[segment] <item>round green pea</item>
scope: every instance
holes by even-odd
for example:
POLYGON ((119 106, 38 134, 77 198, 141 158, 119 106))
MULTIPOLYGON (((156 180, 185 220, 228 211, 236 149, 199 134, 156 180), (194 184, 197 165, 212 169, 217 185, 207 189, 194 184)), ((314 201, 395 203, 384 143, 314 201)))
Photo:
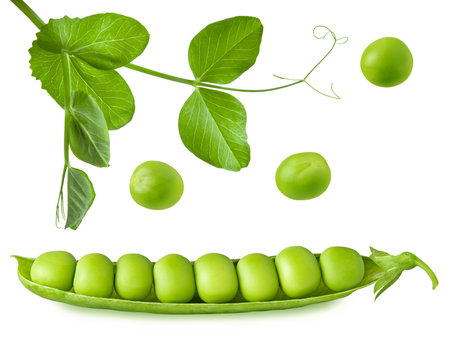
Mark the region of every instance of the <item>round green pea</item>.
POLYGON ((237 265, 237 271, 241 293, 244 298, 248 301, 266 301, 273 300, 278 293, 279 285, 278 277, 275 265, 272 259, 265 255, 256 253, 247 255, 240 259, 237 265))
POLYGON ((394 37, 383 37, 371 43, 364 51, 361 58, 360 64, 362 72, 368 81, 375 85, 383 87, 392 87, 400 84, 406 80, 410 75, 413 67, 413 58, 411 52, 404 42, 394 37))
POLYGON ((365 269, 363 260, 360 254, 351 248, 343 247, 331 247, 323 251, 320 257, 320 264, 325 285, 330 289, 334 291, 341 291, 348 290, 355 287, 360 283, 364 276, 365 269))
POLYGON ((143 300, 150 294, 153 284, 152 262, 144 256, 139 254, 125 254, 117 260, 115 276, 115 288, 117 293, 121 298, 131 300, 143 300))
POLYGON ((83 256, 77 263, 75 272, 74 283, 74 289, 75 293, 83 295, 99 297, 111 297, 113 292, 114 272, 114 267, 109 258, 101 254, 96 253, 83 256))
POLYGON ((184 183, 179 173, 174 168, 167 164, 159 161, 146 161, 138 166, 134 171, 130 180, 130 192, 134 201, 143 207, 154 210, 161 210, 169 208, 176 204, 180 199, 184 190, 184 183))
POLYGON ((177 254, 170 254, 161 258, 155 263, 153 272, 156 296, 161 302, 168 303, 185 303, 190 301, 193 297, 195 293, 195 281, 192 263, 186 258, 177 254))
POLYGON ((281 162, 276 172, 276 184, 281 193, 290 198, 296 200, 306 200, 315 198, 322 194, 329 186, 331 178, 331 171, 325 159, 320 154, 313 152, 304 152, 291 155, 281 162))
POLYGON ((297 298, 306 297, 317 289, 321 280, 321 274, 319 265, 315 256, 306 248, 299 246, 293 246, 284 249, 277 255, 275 261, 281 287, 285 294, 292 298, 297 298))
POLYGON ((73 280, 76 264, 76 260, 72 254, 64 251, 50 251, 42 254, 36 258, 31 267, 30 273, 32 281, 38 284, 66 291, 70 290, 73 285, 73 280))
POLYGON ((238 281, 237 276, 233 262, 229 258, 224 255, 216 253, 210 253, 202 256, 195 262, 194 267, 197 290, 200 297, 204 302, 211 303, 222 303, 231 301, 236 296, 238 289, 238 281))

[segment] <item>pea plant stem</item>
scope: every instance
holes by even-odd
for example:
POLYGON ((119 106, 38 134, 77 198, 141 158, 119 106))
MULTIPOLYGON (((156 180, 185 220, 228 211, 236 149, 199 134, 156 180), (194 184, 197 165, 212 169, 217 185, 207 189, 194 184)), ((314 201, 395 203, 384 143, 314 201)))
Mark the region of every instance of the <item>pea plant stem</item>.
POLYGON ((64 204, 64 195, 63 191, 66 175, 68 168, 67 164, 64 164, 61 181, 60 188, 60 190, 56 207, 56 211, 55 222, 56 227, 59 227, 60 218, 64 219, 65 217, 64 204))
POLYGON ((11 0, 13 4, 17 7, 30 19, 32 23, 38 27, 40 29, 45 23, 26 3, 22 0, 11 0))
POLYGON ((265 92, 277 90, 289 87, 303 82, 303 80, 297 80, 291 83, 281 86, 271 88, 263 89, 243 89, 227 87, 192 80, 178 77, 170 75, 146 68, 138 65, 133 64, 129 64, 125 66, 125 67, 139 72, 160 78, 172 81, 189 85, 196 87, 204 87, 223 90, 241 92, 265 92))
POLYGON ((64 208, 64 196, 63 191, 66 174, 70 166, 69 154, 70 140, 70 123, 72 118, 71 111, 71 100, 72 92, 70 55, 66 52, 61 53, 62 60, 64 89, 64 108, 65 112, 64 131, 64 163, 60 187, 56 209, 56 226, 58 226, 60 215, 64 218, 65 217, 64 208))
POLYGON ((125 65, 125 67, 139 72, 160 78, 167 80, 194 86, 198 85, 195 81, 170 75, 146 68, 138 65, 132 64, 127 64, 129 65, 125 65))
POLYGON ((71 103, 72 89, 71 78, 70 57, 67 52, 63 52, 61 56, 62 56, 63 71, 64 89, 64 105, 65 115, 64 138, 64 160, 66 165, 69 166, 69 138, 71 115, 71 103))
POLYGON ((206 83, 199 82, 197 85, 199 86, 217 89, 225 90, 229 91, 242 92, 259 93, 257 92, 268 92, 282 89, 290 87, 299 84, 303 82, 302 80, 297 80, 293 82, 285 85, 270 88, 262 89, 243 89, 220 86, 206 83))
POLYGON ((424 270, 428 275, 432 281, 432 288, 435 289, 438 284, 438 280, 435 273, 433 271, 428 265, 419 258, 418 257, 414 255, 415 257, 415 264, 424 270))

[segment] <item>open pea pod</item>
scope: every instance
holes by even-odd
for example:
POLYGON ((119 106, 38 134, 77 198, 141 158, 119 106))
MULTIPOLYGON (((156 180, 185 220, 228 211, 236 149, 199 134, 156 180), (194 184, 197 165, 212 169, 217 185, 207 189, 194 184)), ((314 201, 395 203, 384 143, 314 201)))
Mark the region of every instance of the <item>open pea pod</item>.
MULTIPOLYGON (((246 302, 239 293, 231 302, 218 304, 202 302, 197 296, 189 303, 160 303, 153 293, 146 299, 142 301, 131 301, 118 298, 115 292, 111 298, 101 298, 77 294, 72 291, 64 291, 45 286, 32 282, 30 276, 30 269, 35 259, 18 256, 14 256, 18 262, 18 275, 21 282, 28 290, 44 298, 60 302, 84 307, 124 311, 169 314, 202 314, 235 313, 257 311, 290 309, 343 298, 360 289, 376 282, 375 292, 379 295, 393 284, 404 270, 408 270, 418 266, 423 268, 428 274, 432 280, 434 289, 439 282, 432 270, 416 256, 410 253, 405 253, 395 256, 371 248, 373 254, 369 257, 363 256, 365 267, 365 275, 360 284, 354 288, 345 291, 335 292, 327 288, 322 282, 316 291, 308 297, 297 299, 290 299, 280 290, 276 298, 272 301, 246 302)), ((235 266, 239 260, 233 260, 235 266)), ((314 255, 319 259, 319 254, 314 255)))

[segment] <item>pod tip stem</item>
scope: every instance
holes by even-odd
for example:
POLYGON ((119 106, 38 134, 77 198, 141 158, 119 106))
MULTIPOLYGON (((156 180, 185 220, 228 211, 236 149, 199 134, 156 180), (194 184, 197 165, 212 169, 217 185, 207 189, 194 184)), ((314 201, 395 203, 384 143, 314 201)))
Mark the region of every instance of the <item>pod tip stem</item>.
POLYGON ((432 282, 432 288, 435 289, 438 285, 439 281, 432 269, 428 265, 415 255, 409 252, 403 252, 402 254, 394 256, 383 251, 377 250, 370 246, 371 252, 370 258, 384 271, 383 276, 378 279, 375 284, 374 291, 377 295, 376 298, 379 296, 392 285, 396 282, 401 275, 403 271, 412 269, 416 267, 422 268, 430 278, 432 282))

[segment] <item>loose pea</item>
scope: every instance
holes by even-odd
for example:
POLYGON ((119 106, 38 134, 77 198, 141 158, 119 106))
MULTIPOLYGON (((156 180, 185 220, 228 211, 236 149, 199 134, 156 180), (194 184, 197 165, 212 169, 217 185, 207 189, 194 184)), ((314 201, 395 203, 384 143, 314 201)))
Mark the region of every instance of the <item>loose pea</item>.
POLYGON ((169 208, 176 204, 180 199, 184 190, 184 183, 179 173, 174 168, 167 164, 159 161, 146 161, 138 166, 134 171, 130 180, 130 193, 135 202, 146 208, 154 210, 161 210, 169 208))
POLYGON ((156 296, 161 302, 174 303, 183 303, 188 302, 193 298, 195 291, 195 282, 192 264, 189 260, 182 256, 177 254, 169 254, 157 261, 154 266, 154 280, 156 296))
POLYGON ((296 200, 306 200, 315 198, 322 194, 329 186, 331 178, 331 171, 325 159, 320 154, 312 152, 304 152, 291 155, 281 162, 276 172, 276 184, 281 193, 290 198, 296 200))
POLYGON ((36 283, 65 291, 71 290, 73 284, 73 280, 76 264, 74 256, 67 252, 63 251, 53 251, 44 253, 37 257, 37 258, 32 265, 30 272, 31 280, 36 283))
POLYGON ((230 301, 236 296, 238 288, 238 282, 234 264, 229 258, 224 255, 215 253, 210 253, 200 257, 195 263, 194 266, 197 290, 200 297, 204 302, 211 303, 222 303, 230 301))
POLYGON ((409 49, 405 43, 398 39, 393 37, 383 37, 371 43, 363 52, 360 63, 361 69, 364 75, 372 84, 383 87, 390 87, 398 85, 405 81, 410 76, 413 65, 413 58, 409 49))
POLYGON ((319 286, 321 279, 321 272, 316 257, 306 248, 299 246, 292 246, 281 251, 276 257, 275 261, 282 289, 290 298, 299 298, 304 297, 312 293, 319 286))
POLYGON ((113 292, 114 272, 114 268, 112 262, 105 255, 94 253, 96 254, 89 254, 84 256, 77 262, 74 280, 74 291, 78 294, 99 297, 111 297, 113 292))
POLYGON ((118 295, 122 298, 130 300, 142 300, 148 296, 151 291, 153 282, 152 265, 151 261, 143 255, 135 254, 127 254, 120 257, 116 265, 115 282, 115 288, 118 295))
POLYGON ((268 301, 273 299, 276 297, 279 287, 277 272, 273 260, 265 255, 256 253, 244 256, 237 264, 237 271, 241 293, 244 298, 248 301, 268 301))
POLYGON ((350 248, 344 247, 330 247, 323 252, 320 257, 320 263, 324 282, 328 288, 334 291, 342 291, 350 289, 356 286, 360 283, 364 276, 365 269, 363 260, 359 253, 350 248))

